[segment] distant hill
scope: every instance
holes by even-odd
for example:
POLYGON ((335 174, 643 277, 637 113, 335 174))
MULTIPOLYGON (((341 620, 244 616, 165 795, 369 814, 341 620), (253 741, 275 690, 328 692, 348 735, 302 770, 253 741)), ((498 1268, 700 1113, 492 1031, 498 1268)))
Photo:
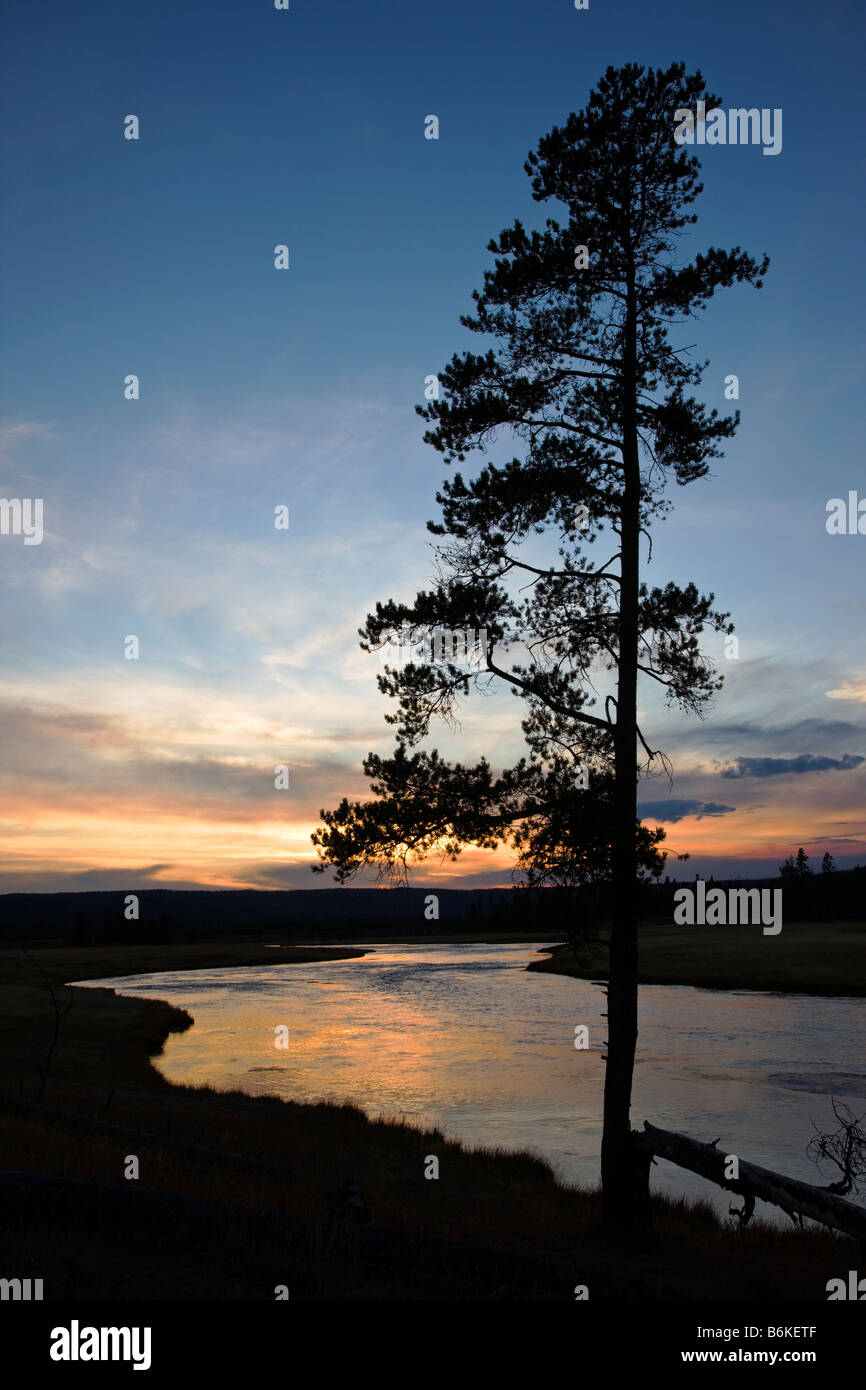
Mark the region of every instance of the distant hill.
MULTIPOLYGON (((0 945, 23 945, 49 941, 77 945, 148 942, 205 941, 228 935, 287 941, 294 939, 324 940, 390 938, 486 932, 545 932, 555 939, 582 913, 582 892, 553 889, 480 888, 472 889, 416 887, 384 889, 347 887, 281 891, 148 889, 137 892, 138 918, 126 916, 128 895, 114 890, 39 894, 0 894, 0 945), (436 899, 437 916, 432 915, 431 897, 436 899)), ((716 880, 715 887, 782 887, 785 920, 866 920, 866 867, 793 881, 776 878, 716 880)), ((644 914, 650 921, 673 921, 675 888, 694 879, 670 880, 644 888, 644 914)))
POLYGON ((35 939, 65 940, 73 944, 92 944, 108 940, 195 940, 228 934, 333 937, 348 933, 368 933, 373 925, 412 935, 473 928, 480 919, 488 923, 512 916, 515 896, 512 889, 342 888, 285 891, 148 889, 137 892, 138 920, 126 917, 127 894, 115 891, 36 894, 0 894, 0 940, 7 943, 35 939), (431 893, 437 899, 438 919, 429 917, 431 893))

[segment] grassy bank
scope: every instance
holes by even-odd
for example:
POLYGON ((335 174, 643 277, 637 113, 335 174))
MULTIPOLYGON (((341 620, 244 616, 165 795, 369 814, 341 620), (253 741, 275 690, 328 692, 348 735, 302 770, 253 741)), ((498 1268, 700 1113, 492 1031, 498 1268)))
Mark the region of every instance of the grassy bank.
MULTIPOLYGON (((688 985, 716 989, 741 989, 859 997, 866 996, 866 923, 811 923, 786 923, 778 937, 763 936, 760 927, 645 925, 640 930, 639 979, 642 984, 688 985)), ((552 946, 544 958, 531 962, 528 969, 583 978, 604 978, 608 967, 607 952, 600 946, 591 947, 577 960, 565 946, 552 946)))
POLYGON ((754 1224, 744 1235, 720 1224, 708 1208, 655 1200, 655 1232, 638 1246, 618 1244, 600 1230, 598 1194, 566 1187, 537 1158, 470 1149, 399 1123, 373 1122, 351 1105, 310 1105, 169 1084, 150 1064, 170 1032, 190 1026, 190 1016, 164 1002, 122 997, 107 989, 65 989, 63 981, 121 974, 314 959, 355 953, 293 948, 277 951, 229 943, 226 947, 122 948, 0 954, 0 1261, 5 1276, 44 1278, 46 1297, 273 1298, 276 1285, 287 1284, 293 1299, 530 1298, 573 1300, 574 1285, 585 1282, 593 1300, 662 1297, 824 1299, 826 1282, 851 1264, 852 1243, 822 1231, 777 1230, 754 1224), (42 1089, 55 1018, 47 980, 62 1007, 72 997, 42 1089), (439 1180, 424 1177, 430 1154, 439 1158, 439 1180), (140 1164, 137 1181, 123 1178, 132 1154, 140 1164))

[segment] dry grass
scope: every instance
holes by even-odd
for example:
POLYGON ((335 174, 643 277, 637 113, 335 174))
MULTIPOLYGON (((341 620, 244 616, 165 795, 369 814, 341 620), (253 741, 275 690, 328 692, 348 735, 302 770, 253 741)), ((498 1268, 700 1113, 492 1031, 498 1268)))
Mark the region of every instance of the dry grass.
MULTIPOLYGON (((866 996, 866 923, 795 923, 785 924, 777 937, 764 936, 760 927, 643 925, 640 931, 639 979, 642 984, 672 984, 721 989, 744 989, 856 997, 866 996)), ((569 950, 557 946, 554 954, 531 964, 528 969, 594 979, 607 971, 607 952, 596 946, 578 966, 569 950)))

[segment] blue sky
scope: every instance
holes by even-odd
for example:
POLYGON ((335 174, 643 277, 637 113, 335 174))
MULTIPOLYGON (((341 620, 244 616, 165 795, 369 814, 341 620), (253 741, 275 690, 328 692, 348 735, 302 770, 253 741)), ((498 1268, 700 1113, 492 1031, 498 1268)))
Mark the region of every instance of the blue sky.
MULTIPOLYGON (((409 598, 431 578, 432 556, 425 527, 444 468, 414 412, 427 376, 472 342, 458 322, 489 263, 486 242, 518 216, 533 226, 554 210, 533 204, 522 162, 541 136, 580 106, 609 63, 698 66, 725 106, 783 108, 783 152, 767 158, 758 147, 707 147, 691 249, 735 245, 772 258, 764 290, 726 290, 682 336, 710 360, 702 395, 724 411, 724 376, 739 375, 742 426, 711 477, 674 494, 675 515, 658 530, 651 578, 693 579, 733 613, 741 646, 713 712, 703 724, 646 704, 652 739, 671 754, 676 779, 652 782, 642 797, 701 871, 764 870, 800 844, 847 864, 866 860, 863 765, 843 762, 866 756, 866 680, 862 612, 866 536, 827 536, 826 500, 865 488, 861 330, 864 161, 859 104, 864 13, 855 3, 700 6, 548 0, 354 4, 293 0, 287 13, 261 3, 110 5, 5 6, 1 128, 5 191, 0 229, 0 437, 3 497, 44 497, 46 536, 40 547, 0 536, 4 660, 0 702, 9 740, 0 773, 3 888, 141 887, 150 882, 311 886, 309 836, 320 807, 365 791, 360 758, 392 746, 374 660, 358 651, 356 630, 377 598, 409 598), (290 764, 290 792, 273 790, 275 763, 290 764), (290 531, 273 531, 273 507, 290 507, 290 531), (125 635, 140 636, 141 660, 123 660, 125 635), (274 270, 273 247, 288 244, 292 268, 274 270), (140 376, 140 400, 123 399, 126 374, 140 376), (140 140, 122 138, 127 114, 139 115, 140 140), (424 117, 439 116, 439 141, 424 140, 424 117)), ((518 707, 504 697, 468 705, 460 732, 433 740, 448 753, 505 762, 519 752, 518 707)), ((470 884, 504 879, 480 854, 457 866, 470 884)))

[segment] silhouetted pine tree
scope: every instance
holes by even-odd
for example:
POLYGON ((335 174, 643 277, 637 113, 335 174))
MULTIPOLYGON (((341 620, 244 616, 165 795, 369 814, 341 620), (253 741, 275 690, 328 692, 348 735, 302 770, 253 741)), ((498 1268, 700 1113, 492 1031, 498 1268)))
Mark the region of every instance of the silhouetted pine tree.
POLYGON ((638 875, 662 870, 658 833, 639 827, 635 790, 641 762, 658 758, 637 722, 637 680, 644 675, 685 711, 701 712, 721 682, 698 646, 704 629, 731 632, 732 626, 692 584, 649 587, 642 577, 641 537, 671 509, 664 489, 700 480, 739 420, 709 411, 688 394, 706 368, 669 339, 671 326, 699 313, 719 288, 744 281, 759 285, 766 267, 740 250, 709 249, 684 263, 681 234, 698 219, 689 210, 701 190, 696 157, 672 141, 676 110, 721 104, 682 63, 652 72, 633 64, 607 71, 585 108, 543 138, 525 165, 536 201, 558 205, 561 216, 530 232, 519 220, 489 243, 495 261, 462 324, 485 339, 484 351, 454 356, 438 377, 444 394, 418 410, 431 426, 425 437, 451 464, 489 447, 504 431, 519 445, 520 457, 487 465, 470 481, 457 472, 438 493, 442 520, 427 526, 439 538, 440 579, 411 604, 379 603, 362 631, 364 649, 378 649, 406 622, 414 635, 438 629, 486 631, 486 657, 476 673, 455 663, 418 660, 379 676, 380 689, 397 699, 397 749, 390 760, 371 754, 364 763, 375 801, 340 805, 313 836, 322 858, 344 879, 372 861, 398 869, 438 848, 454 859, 464 845, 511 843, 536 882, 609 882, 613 894, 602 1161, 605 1221, 634 1230, 649 1222, 648 1161, 631 1142, 630 1105, 637 1026, 638 875), (472 684, 496 680, 525 701, 528 756, 495 780, 485 760, 469 768, 409 749, 427 735, 433 716, 449 717, 472 684), (607 667, 612 690, 599 710, 593 682, 607 667), (577 764, 590 768, 589 790, 574 789, 577 764), (610 543, 599 563, 592 550, 602 537, 610 543))

